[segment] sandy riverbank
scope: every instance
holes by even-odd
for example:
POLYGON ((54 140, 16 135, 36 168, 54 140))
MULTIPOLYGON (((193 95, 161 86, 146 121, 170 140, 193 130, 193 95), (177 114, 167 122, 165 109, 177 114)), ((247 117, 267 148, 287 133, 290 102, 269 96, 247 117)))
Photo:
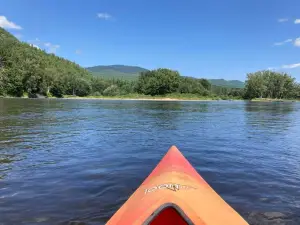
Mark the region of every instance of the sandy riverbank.
MULTIPOLYGON (((68 95, 70 96, 65 96, 62 98, 51 97, 46 99, 55 99, 76 100, 112 100, 133 101, 186 101, 197 102, 218 101, 242 101, 263 102, 299 102, 299 100, 293 99, 295 100, 281 99, 271 99, 261 98, 263 99, 258 98, 250 100, 236 99, 229 99, 213 98, 209 98, 183 97, 179 98, 167 97, 161 97, 143 96, 139 97, 123 96, 110 97, 98 96, 100 97, 94 96, 88 96, 84 97, 72 96, 68 95)), ((0 98, 19 98, 28 99, 28 97, 13 97, 5 96, 7 97, 0 96, 0 98)))
POLYGON ((295 102, 300 100, 294 99, 279 99, 263 98, 257 98, 250 100, 253 102, 295 102))
POLYGON ((75 99, 82 100, 116 100, 133 101, 218 101, 220 100, 212 99, 186 99, 168 98, 105 98, 99 97, 101 98, 93 97, 68 97, 66 98, 62 98, 64 99, 77 100, 75 99))

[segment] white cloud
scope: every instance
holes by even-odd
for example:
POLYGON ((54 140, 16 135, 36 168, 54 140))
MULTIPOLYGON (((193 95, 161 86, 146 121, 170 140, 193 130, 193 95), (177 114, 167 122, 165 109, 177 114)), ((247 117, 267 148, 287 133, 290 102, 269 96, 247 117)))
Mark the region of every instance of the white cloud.
POLYGON ((283 65, 282 68, 285 69, 292 69, 300 67, 300 63, 297 63, 295 64, 283 65))
POLYGON ((281 18, 277 20, 279 21, 277 22, 282 23, 286 22, 290 19, 286 18, 281 18))
POLYGON ((106 20, 109 20, 113 18, 110 14, 106 13, 98 13, 97 16, 98 18, 106 20))
POLYGON ((281 42, 274 43, 275 46, 279 46, 284 45, 284 44, 289 43, 293 41, 292 39, 288 39, 286 40, 285 40, 281 42))
POLYGON ((300 37, 296 39, 295 38, 294 44, 296 47, 300 47, 300 37))
POLYGON ((33 44, 30 44, 31 47, 36 47, 34 48, 40 49, 37 45, 33 44))
POLYGON ((37 38, 33 40, 29 40, 28 43, 30 43, 30 45, 34 47, 38 47, 40 49, 44 49, 49 53, 56 53, 56 52, 60 47, 60 45, 49 43, 51 42, 43 42, 37 38))
POLYGON ((82 53, 80 49, 77 49, 75 52, 75 54, 80 55, 82 53))
POLYGON ((300 24, 300 19, 297 19, 293 22, 296 24, 300 24))
POLYGON ((4 16, 0 16, 0 27, 3 28, 8 29, 12 29, 21 30, 22 28, 22 27, 10 21, 4 16))

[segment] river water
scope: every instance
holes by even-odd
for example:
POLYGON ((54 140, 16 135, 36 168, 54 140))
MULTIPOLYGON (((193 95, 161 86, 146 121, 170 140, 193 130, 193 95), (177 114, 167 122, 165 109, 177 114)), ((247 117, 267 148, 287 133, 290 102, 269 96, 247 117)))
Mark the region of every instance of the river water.
POLYGON ((0 99, 0 224, 67 224, 71 221, 82 221, 88 224, 104 224, 151 171, 163 156, 171 145, 176 145, 196 169, 223 198, 242 215, 252 212, 282 212, 300 216, 300 104, 291 102, 287 103, 269 103, 234 101, 195 102, 79 100, 35 99, 0 99))

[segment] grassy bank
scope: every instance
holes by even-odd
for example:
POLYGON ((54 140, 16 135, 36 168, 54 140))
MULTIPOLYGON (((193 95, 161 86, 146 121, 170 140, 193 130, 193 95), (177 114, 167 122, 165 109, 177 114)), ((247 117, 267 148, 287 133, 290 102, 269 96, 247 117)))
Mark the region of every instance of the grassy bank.
POLYGON ((106 99, 111 100, 109 99, 134 100, 149 100, 170 101, 175 100, 173 101, 180 100, 201 101, 222 100, 240 100, 242 99, 238 99, 214 96, 201 96, 193 94, 182 94, 172 93, 174 94, 160 95, 154 96, 138 94, 132 94, 113 96, 92 96, 80 97, 69 95, 65 95, 64 98, 69 99, 106 99))
MULTIPOLYGON (((194 94, 181 94, 175 93, 164 95, 157 95, 155 96, 139 94, 134 93, 132 94, 121 95, 113 96, 105 96, 101 95, 99 96, 95 96, 91 95, 82 97, 70 95, 64 95, 63 98, 66 99, 93 99, 98 100, 96 99, 102 100, 100 99, 107 100, 136 100, 169 101, 208 101, 231 100, 246 100, 244 99, 225 96, 201 96, 194 94)), ((256 102, 291 102, 300 101, 300 99, 282 99, 260 98, 254 98, 256 99, 252 99, 249 101, 256 102)), ((0 98, 14 98, 16 97, 10 96, 0 96, 0 98)), ((26 93, 20 98, 29 98, 27 93, 26 93)), ((51 99, 56 99, 56 97, 50 96, 47 97, 51 99)))
POLYGON ((264 98, 254 98, 256 99, 252 99, 251 101, 256 102, 292 102, 299 101, 300 99, 280 99, 264 98))

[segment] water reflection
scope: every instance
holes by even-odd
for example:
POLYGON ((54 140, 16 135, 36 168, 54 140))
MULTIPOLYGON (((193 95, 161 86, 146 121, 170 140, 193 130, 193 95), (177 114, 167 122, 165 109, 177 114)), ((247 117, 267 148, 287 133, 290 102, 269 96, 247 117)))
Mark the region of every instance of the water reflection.
MULTIPOLYGON (((292 115, 292 114, 296 109, 297 104, 292 102, 272 102, 268 103, 256 102, 247 102, 245 105, 245 111, 249 113, 246 114, 246 120, 249 125, 254 127, 256 132, 266 132, 272 134, 276 133, 281 134, 285 131, 288 130, 295 120, 292 115)), ((252 129, 248 131, 253 131, 252 129)))
POLYGON ((270 112, 276 114, 276 113, 281 114, 287 114, 295 110, 295 108, 297 105, 297 103, 293 102, 255 102, 247 101, 245 104, 245 110, 248 112, 270 112))

